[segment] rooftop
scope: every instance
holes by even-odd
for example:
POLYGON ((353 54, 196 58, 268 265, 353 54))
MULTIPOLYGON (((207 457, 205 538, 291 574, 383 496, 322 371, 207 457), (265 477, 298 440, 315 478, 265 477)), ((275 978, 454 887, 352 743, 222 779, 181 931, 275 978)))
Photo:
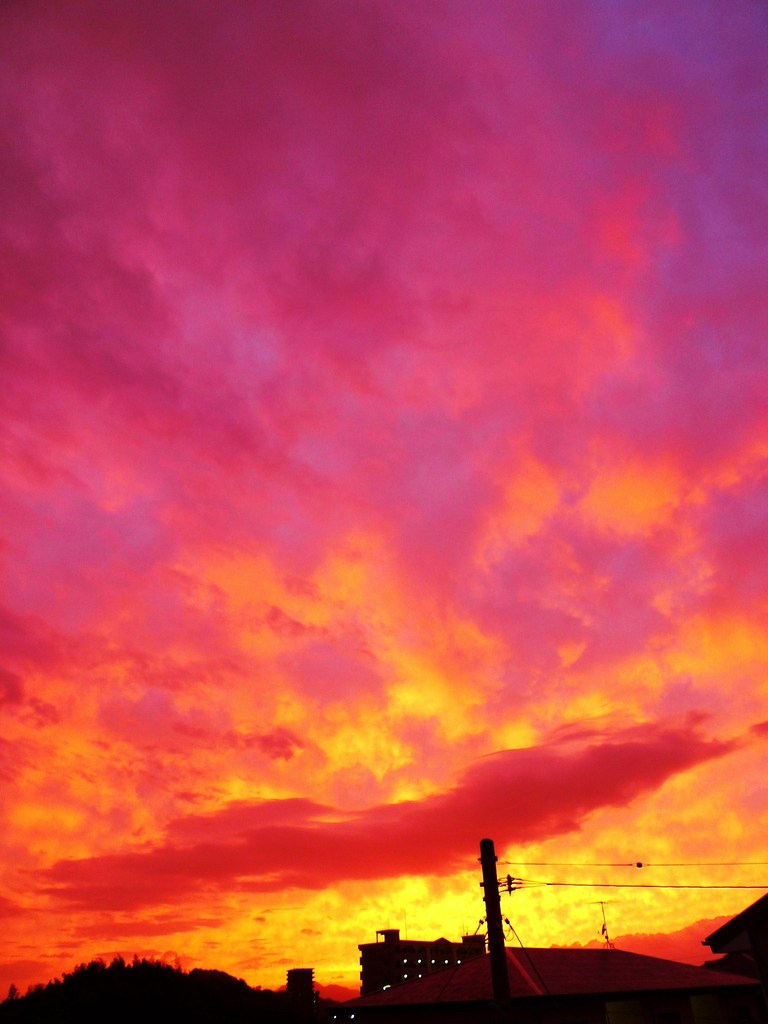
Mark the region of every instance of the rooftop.
MULTIPOLYGON (((512 999, 570 995, 621 994, 652 991, 721 989, 736 986, 757 986, 757 982, 745 977, 614 949, 535 948, 526 950, 505 949, 512 999)), ((384 1006, 486 1001, 492 1000, 490 957, 483 956, 376 993, 372 993, 347 1003, 348 1007, 384 1006)))
POLYGON ((735 952, 749 950, 750 946, 748 935, 751 929, 768 922, 768 894, 765 894, 749 906, 728 921, 713 933, 703 940, 703 944, 708 946, 715 952, 735 952))

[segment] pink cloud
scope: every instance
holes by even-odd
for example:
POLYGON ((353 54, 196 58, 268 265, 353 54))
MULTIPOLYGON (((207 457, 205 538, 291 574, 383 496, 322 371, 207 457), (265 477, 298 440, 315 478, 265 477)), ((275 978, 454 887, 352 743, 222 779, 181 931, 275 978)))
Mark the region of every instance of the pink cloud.
POLYGON ((277 728, 269 732, 235 738, 235 744, 247 747, 256 747, 271 759, 289 761, 303 748, 304 742, 297 736, 289 730, 284 728, 277 728))
POLYGON ((191 932, 200 929, 211 929, 220 927, 224 923, 221 919, 202 916, 198 917, 194 916, 182 918, 165 915, 159 915, 139 920, 133 919, 122 921, 113 919, 106 925, 101 921, 95 924, 79 925, 75 930, 76 937, 84 939, 94 938, 103 941, 112 941, 137 937, 166 936, 177 933, 191 932))
MULTIPOLYGON (((134 566, 171 557, 172 539, 159 526, 273 544, 284 559, 310 554, 351 521, 385 522, 414 576, 450 583, 441 545, 451 546, 453 577, 461 579, 490 490, 484 467, 488 451, 523 428, 560 468, 578 473, 581 432, 606 431, 656 448, 677 431, 688 451, 700 451, 702 426, 738 416, 748 431, 756 413, 741 384, 759 391, 758 356, 747 341, 727 399, 716 365, 690 358, 701 343, 694 327, 684 347, 658 345, 596 374, 581 302, 582 282, 597 273, 631 302, 637 323, 679 333, 672 296, 653 316, 625 290, 620 270, 593 241, 596 222, 613 215, 645 250, 677 261, 654 207, 675 208, 679 177, 699 154, 701 120, 734 112, 725 100, 756 67, 709 46, 710 83, 697 80, 675 56, 691 29, 724 32, 729 41, 748 31, 745 17, 724 25, 716 11, 632 18, 624 35, 610 12, 578 7, 567 19, 493 9, 497 30, 465 14, 438 24, 424 11, 369 11, 350 21, 332 6, 289 16, 272 4, 247 13, 223 4, 214 16, 197 7, 180 18, 140 6, 72 12, 51 25, 42 6, 30 14, 46 31, 30 35, 27 20, 7 17, 12 55, 5 88, 23 123, 9 175, 24 194, 11 211, 34 210, 13 235, 19 290, 35 298, 18 309, 19 340, 33 314, 36 344, 17 344, 7 367, 20 397, 9 413, 55 443, 47 458, 67 464, 73 452, 92 452, 97 466, 120 461, 157 499, 110 516, 97 515, 98 483, 76 501, 57 495, 59 515, 77 525, 48 532, 38 513, 35 533, 48 533, 48 545, 100 561, 100 538, 134 566), (263 501, 220 503, 214 477, 223 471, 256 473, 263 501), (498 87, 514 65, 516 104, 502 116, 498 87), (451 101, 470 67, 478 83, 459 105, 451 101), (541 328, 553 303, 565 311, 564 325, 541 328), (591 58, 599 74, 585 81, 577 62, 591 58), (627 201, 636 195, 639 153, 647 199, 627 201), (568 36, 568 60, 548 62, 568 36), (568 130, 576 115, 589 146, 568 130), (196 68, 205 63, 209 88, 200 89, 196 68), (79 109, 79 131, 66 113, 79 109)), ((702 224, 692 208, 687 245, 673 269, 692 258, 718 273, 711 244, 701 256, 702 224)), ((753 127, 741 110, 732 137, 739 146, 753 127)), ((55 551, 39 567, 66 573, 55 551)), ((706 182, 723 205, 713 167, 706 182)), ((41 455, 33 436, 25 442, 30 459, 41 455)), ((749 300, 752 338, 757 298, 749 300)), ((88 605, 85 582, 77 604, 88 605)))
POLYGON ((500 752, 473 765, 450 791, 420 801, 376 806, 352 814, 299 798, 236 804, 210 815, 187 816, 169 824, 167 843, 150 850, 60 862, 38 876, 42 890, 71 906, 121 910, 174 902, 206 888, 232 887, 247 891, 271 891, 288 886, 313 889, 344 880, 424 873, 444 874, 466 865, 482 835, 493 834, 499 845, 542 839, 577 829, 582 820, 598 807, 625 805, 642 793, 656 788, 672 775, 733 750, 733 744, 704 740, 689 726, 675 730, 642 725, 615 735, 595 735, 590 743, 500 752))
POLYGON ((7 143, 0 179, 0 257, 5 283, 0 351, 0 585, 0 702, 14 733, 0 742, 9 813, 34 824, 36 849, 62 851, 42 883, 69 906, 147 907, 210 887, 331 886, 340 879, 450 870, 474 855, 480 834, 513 840, 495 795, 509 791, 519 836, 538 839, 575 829, 593 809, 624 805, 687 767, 731 749, 674 717, 730 698, 734 725, 708 720, 712 734, 733 735, 764 717, 764 649, 766 494, 765 100, 765 21, 756 4, 573 1, 565 8, 490 0, 482 5, 369 2, 80 3, 59 8, 32 0, 0 10, 0 128, 7 143), (604 519, 584 505, 595 484, 640 464, 669 470, 662 516, 638 529, 632 501, 645 497, 642 480, 604 519), (115 822, 111 857, 66 857, 67 841, 44 807, 60 800, 115 822), (661 717, 640 731, 566 737, 557 727, 598 707, 619 714, 630 675, 633 707, 661 717), (722 671, 706 685, 697 679, 690 624, 722 617, 733 623, 722 671), (243 781, 286 798, 178 818, 178 798, 209 807, 243 781), (446 782, 456 787, 421 802, 389 803, 397 785, 446 782), (133 833, 124 780, 141 780, 143 832, 133 833), (502 732, 535 745, 476 761, 502 732), (531 504, 546 509, 528 530, 515 528, 528 489, 531 504), (274 585, 244 575, 249 564, 267 565, 274 585), (161 844, 135 850, 141 836, 161 834, 161 844), (222 563, 231 578, 211 582, 222 563))
POLYGON ((0 706, 5 704, 10 705, 20 703, 23 699, 24 693, 23 680, 15 673, 0 669, 0 706))

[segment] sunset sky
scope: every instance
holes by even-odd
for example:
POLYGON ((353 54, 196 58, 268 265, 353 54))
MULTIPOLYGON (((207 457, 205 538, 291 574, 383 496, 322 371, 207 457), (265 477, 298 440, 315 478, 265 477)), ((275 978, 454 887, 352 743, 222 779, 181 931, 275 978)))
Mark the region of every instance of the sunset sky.
MULTIPOLYGON (((149 955, 225 970, 263 987, 283 984, 287 967, 314 966, 319 983, 357 986, 357 945, 390 926, 413 938, 458 938, 483 916, 478 841, 493 837, 503 872, 541 881, 768 886, 768 286, 768 12, 759 0, 273 0, 6 1, 0 11, 2 330, 0 334, 0 998, 96 956, 149 955)), ((506 894, 501 907, 528 946, 600 941, 601 899, 617 946, 701 963, 701 939, 764 890, 551 887, 506 894)))

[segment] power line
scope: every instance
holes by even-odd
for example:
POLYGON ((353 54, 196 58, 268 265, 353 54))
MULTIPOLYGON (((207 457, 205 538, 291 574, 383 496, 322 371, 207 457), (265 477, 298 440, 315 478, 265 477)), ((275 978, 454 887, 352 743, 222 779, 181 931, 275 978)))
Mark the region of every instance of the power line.
POLYGON ((531 862, 509 861, 500 861, 499 863, 504 865, 530 867, 531 866, 543 866, 588 867, 639 867, 646 866, 642 862, 626 863, 600 863, 568 862, 531 862))
POLYGON ((669 863, 653 863, 637 864, 634 866, 655 867, 735 867, 758 866, 768 866, 768 862, 698 862, 694 863, 682 862, 673 862, 669 863))
POLYGON ((516 888, 549 887, 578 887, 601 888, 638 889, 695 889, 732 890, 768 890, 768 884, 756 885, 724 884, 689 884, 625 883, 585 882, 561 881, 545 881, 518 879, 513 879, 516 888))
POLYGON ((606 862, 602 863, 582 862, 536 862, 500 861, 499 863, 505 865, 527 867, 534 866, 597 867, 631 867, 635 868, 662 867, 727 867, 768 866, 768 861, 764 862, 686 862, 652 863, 639 861, 633 862, 606 862))

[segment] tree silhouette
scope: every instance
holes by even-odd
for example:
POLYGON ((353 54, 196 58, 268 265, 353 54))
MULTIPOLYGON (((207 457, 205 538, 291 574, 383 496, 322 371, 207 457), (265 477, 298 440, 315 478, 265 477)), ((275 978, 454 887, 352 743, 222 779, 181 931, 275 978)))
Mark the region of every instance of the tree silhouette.
POLYGON ((22 997, 13 984, 6 1000, 0 1004, 0 1024, 47 1024, 54 1021, 58 1024, 94 1024, 108 1021, 112 1024, 151 1024, 155 1021, 179 1020, 186 1024, 241 1024, 298 1024, 311 1018, 296 1011, 283 993, 251 988, 243 981, 221 971, 195 969, 188 973, 175 966, 153 960, 134 958, 130 964, 118 956, 108 964, 99 959, 78 966, 71 972, 45 985, 35 985, 22 997))

